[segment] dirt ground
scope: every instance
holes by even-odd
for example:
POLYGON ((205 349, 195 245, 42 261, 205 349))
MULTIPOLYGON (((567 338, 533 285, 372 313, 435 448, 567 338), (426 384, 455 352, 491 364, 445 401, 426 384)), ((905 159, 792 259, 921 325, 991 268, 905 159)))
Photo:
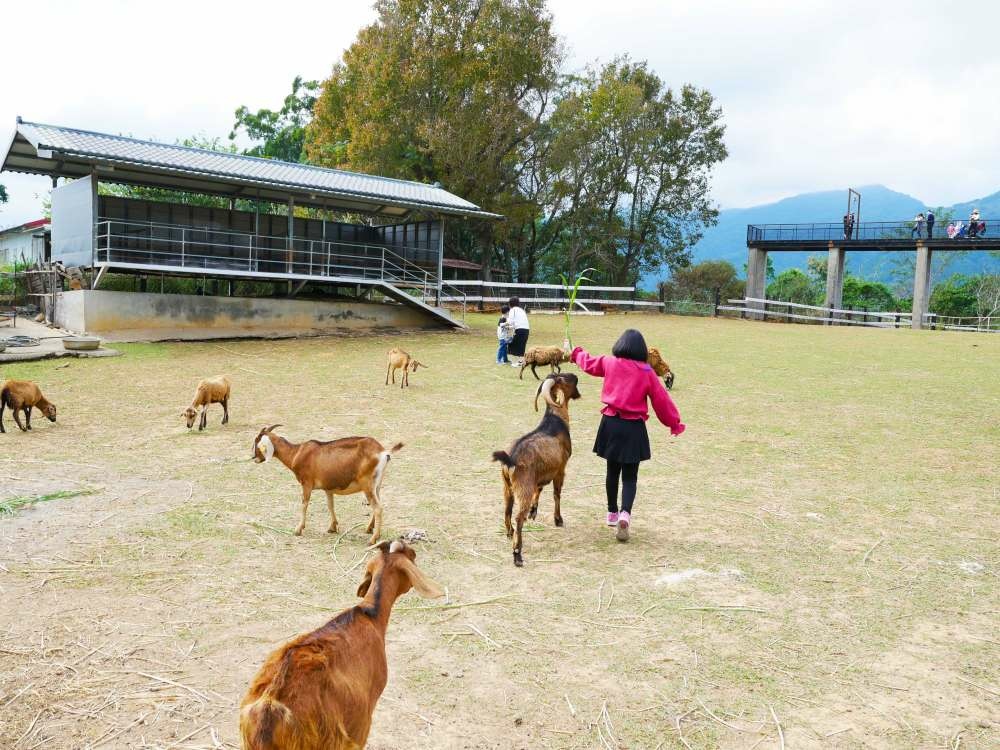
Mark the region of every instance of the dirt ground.
MULTIPOLYGON (((598 421, 600 381, 581 374, 581 398, 570 407, 575 449, 564 490, 562 530, 552 526, 549 489, 525 538, 525 568, 515 570, 502 526, 500 471, 489 455, 536 425, 533 378, 493 365, 495 316, 474 317, 472 332, 280 341, 122 345, 122 358, 5 365, 0 376, 35 378, 59 408, 58 424, 36 418, 33 432, 0 435, 0 516, 0 748, 236 748, 237 706, 255 670, 275 646, 353 604, 364 555, 367 512, 360 496, 337 499, 342 534, 328 534, 323 494, 317 493, 304 537, 294 537, 299 487, 283 465, 251 463, 251 442, 259 427, 276 422, 291 440, 361 434, 407 445, 388 466, 384 488, 386 537, 422 528, 431 540, 417 544, 419 566, 449 590, 447 603, 406 595, 396 604, 389 631, 390 680, 375 713, 370 749, 561 748, 994 748, 1000 746, 1000 521, 1000 337, 974 334, 843 329, 659 316, 618 316, 573 319, 574 342, 605 352, 625 326, 639 326, 678 371, 674 396, 689 430, 678 439, 651 422, 653 457, 640 471, 632 541, 621 545, 604 525, 603 462, 590 452, 598 421), (225 373, 235 381, 231 422, 223 427, 216 406, 206 432, 187 431, 180 416, 199 378, 225 373), (404 390, 384 386, 385 350, 399 344, 428 364, 404 390)), ((531 344, 560 343, 562 318, 535 315, 531 344)))

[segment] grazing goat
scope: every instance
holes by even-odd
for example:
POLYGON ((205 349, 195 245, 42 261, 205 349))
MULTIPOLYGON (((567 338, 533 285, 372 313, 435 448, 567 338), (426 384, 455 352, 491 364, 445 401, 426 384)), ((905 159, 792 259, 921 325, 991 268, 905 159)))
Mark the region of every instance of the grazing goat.
POLYGON ((386 631, 394 601, 412 588, 425 598, 443 597, 444 592, 415 565, 415 551, 401 540, 379 544, 378 553, 370 559, 356 594, 364 601, 344 611, 318 629, 293 639, 272 653, 253 680, 240 708, 240 730, 245 750, 358 750, 366 745, 373 712, 387 681, 388 669, 385 651, 386 631))
POLYGON ((427 365, 419 362, 408 353, 398 348, 394 347, 388 351, 388 364, 386 378, 386 385, 389 385, 390 377, 391 372, 392 383, 395 384, 395 378, 396 370, 401 368, 403 371, 401 379, 401 388, 408 385, 408 378, 409 372, 416 372, 418 367, 422 367, 427 368, 427 365))
POLYGON ((363 492, 372 509, 372 516, 366 531, 372 535, 369 544, 377 543, 381 531, 383 516, 381 497, 381 487, 386 466, 392 454, 403 448, 403 443, 398 443, 388 450, 372 437, 349 437, 327 442, 310 440, 297 445, 272 432, 281 425, 273 425, 260 431, 253 443, 253 460, 258 463, 266 462, 273 456, 291 470, 301 485, 302 491, 301 520, 294 535, 301 535, 305 527, 308 506, 313 489, 324 490, 331 519, 328 533, 335 533, 338 527, 334 503, 334 495, 347 495, 363 492))
POLYGON ((654 347, 649 347, 647 362, 658 376, 663 378, 665 387, 669 390, 672 389, 674 381, 674 374, 669 365, 662 357, 658 349, 654 347))
POLYGON ((525 353, 524 358, 518 378, 523 379, 524 368, 530 366, 533 375, 539 380, 536 369, 537 365, 549 365, 552 373, 561 372, 560 363, 570 361, 570 352, 557 346, 537 346, 529 348, 525 353))
POLYGON ((8 380, 0 387, 0 433, 6 432, 3 422, 4 409, 10 407, 14 419, 21 431, 31 430, 31 419, 32 409, 36 407, 52 422, 56 422, 56 406, 45 398, 36 384, 30 381, 8 380), (25 425, 21 421, 18 411, 23 411, 25 418, 25 425))
POLYGON ((227 424, 229 420, 228 404, 231 393, 231 382, 227 376, 220 376, 216 378, 202 380, 198 383, 192 404, 181 414, 186 418, 187 429, 192 428, 197 415, 196 409, 200 408, 201 412, 198 430, 203 431, 207 425, 207 411, 210 404, 220 403, 225 411, 221 424, 227 424))
POLYGON ((564 523, 559 509, 566 465, 572 453, 568 406, 569 400, 580 398, 577 375, 560 373, 549 375, 540 385, 535 398, 535 410, 538 411, 538 395, 542 396, 547 405, 542 421, 536 429, 515 441, 509 452, 497 451, 492 454, 494 460, 502 463, 501 473, 504 485, 504 519, 507 536, 513 539, 514 565, 523 566, 522 549, 522 529, 526 517, 536 518, 539 495, 543 487, 551 482, 553 486, 555 525, 561 527, 564 523), (515 531, 511 522, 513 504, 515 497, 519 500, 515 531))

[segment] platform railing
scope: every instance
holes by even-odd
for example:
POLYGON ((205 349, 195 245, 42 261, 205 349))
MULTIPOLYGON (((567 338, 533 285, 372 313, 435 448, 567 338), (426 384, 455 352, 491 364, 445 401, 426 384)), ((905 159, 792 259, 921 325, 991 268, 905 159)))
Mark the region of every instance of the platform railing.
POLYGON ((210 276, 213 270, 242 272, 251 276, 264 273, 294 276, 344 277, 366 281, 382 281, 412 292, 425 304, 460 306, 464 317, 467 303, 464 292, 438 279, 436 275, 383 245, 282 236, 274 236, 163 223, 100 219, 95 226, 95 262, 100 263, 125 263, 179 268, 186 271, 199 270, 210 276))
POLYGON ((855 241, 910 241, 918 239, 949 240, 1000 240, 1000 220, 979 219, 978 224, 986 226, 973 228, 969 219, 963 218, 947 222, 935 221, 931 237, 928 233, 926 222, 920 227, 915 220, 884 222, 865 222, 852 225, 849 238, 843 223, 812 223, 747 225, 747 243, 762 242, 855 241))

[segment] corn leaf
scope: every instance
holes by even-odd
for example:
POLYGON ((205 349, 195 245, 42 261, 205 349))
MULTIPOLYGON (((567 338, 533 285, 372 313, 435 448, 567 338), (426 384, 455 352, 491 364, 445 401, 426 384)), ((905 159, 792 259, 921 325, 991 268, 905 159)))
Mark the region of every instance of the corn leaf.
POLYGON ((570 313, 574 306, 578 295, 579 289, 582 283, 593 281, 586 274, 597 270, 593 268, 586 268, 579 274, 571 288, 569 280, 565 274, 560 274, 568 300, 568 302, 565 313, 565 337, 570 343, 572 349, 572 342, 570 332, 570 313))

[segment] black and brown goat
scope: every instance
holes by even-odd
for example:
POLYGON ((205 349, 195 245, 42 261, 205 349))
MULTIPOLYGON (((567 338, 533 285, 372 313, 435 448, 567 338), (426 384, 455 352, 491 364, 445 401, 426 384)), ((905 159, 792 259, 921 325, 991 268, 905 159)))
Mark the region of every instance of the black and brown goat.
POLYGON ((549 365, 552 373, 561 372, 561 363, 570 361, 570 351, 557 346, 536 346, 528 349, 525 354, 518 378, 523 379, 523 373, 526 367, 531 367, 532 374, 540 381, 535 368, 540 365, 549 365))
POLYGON ((5 408, 10 408, 17 426, 23 431, 31 430, 31 416, 33 408, 37 408, 52 422, 56 422, 56 406, 45 398, 36 384, 30 381, 6 380, 0 388, 0 433, 6 432, 3 422, 3 413, 5 408), (25 415, 25 424, 21 422, 19 411, 25 415))
POLYGON ((674 373, 667 362, 663 358, 658 349, 654 347, 648 347, 648 353, 647 362, 658 376, 662 378, 665 386, 668 390, 672 389, 675 377, 674 373))
POLYGON ((522 530, 525 518, 536 518, 540 491, 551 482, 553 486, 554 508, 554 522, 556 526, 564 526, 559 507, 567 462, 573 453, 569 427, 569 400, 580 398, 577 375, 560 373, 549 375, 540 385, 535 397, 535 410, 538 411, 538 395, 542 396, 546 404, 545 414, 536 429, 516 440, 509 451, 495 451, 492 459, 502 464, 501 473, 504 486, 504 519, 507 536, 513 539, 513 557, 515 566, 522 566, 522 530), (519 502, 515 529, 511 521, 514 498, 519 502))
POLYGON ((308 506, 313 490, 318 489, 325 491, 331 519, 328 533, 335 533, 338 528, 333 496, 363 493, 372 509, 372 516, 366 531, 371 534, 370 545, 377 542, 381 531, 383 515, 381 488, 385 470, 391 455, 403 448, 403 443, 397 443, 389 450, 372 437, 349 437, 327 442, 311 440, 298 444, 289 441, 272 431, 281 425, 273 425, 260 431, 253 443, 253 460, 258 463, 266 462, 273 456, 290 469, 300 483, 302 491, 301 520, 295 531, 295 535, 301 535, 305 527, 308 506))
POLYGON ((374 709, 387 682, 388 668, 385 651, 385 637, 393 603, 412 588, 428 599, 445 595, 439 586, 415 566, 415 551, 399 540, 380 544, 376 555, 370 559, 356 594, 364 601, 342 612, 320 628, 297 637, 273 652, 254 678, 240 708, 240 732, 245 750, 358 750, 366 745, 374 709))

